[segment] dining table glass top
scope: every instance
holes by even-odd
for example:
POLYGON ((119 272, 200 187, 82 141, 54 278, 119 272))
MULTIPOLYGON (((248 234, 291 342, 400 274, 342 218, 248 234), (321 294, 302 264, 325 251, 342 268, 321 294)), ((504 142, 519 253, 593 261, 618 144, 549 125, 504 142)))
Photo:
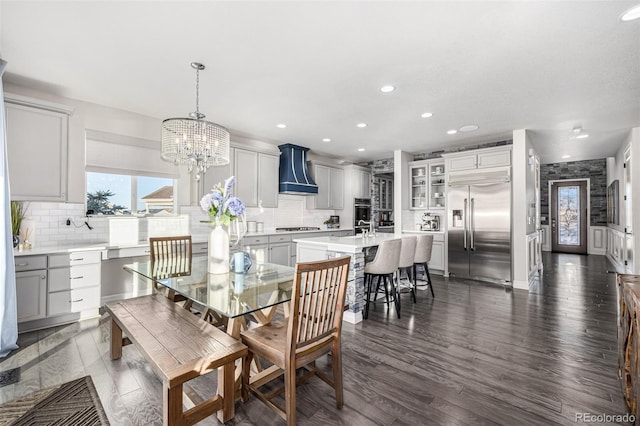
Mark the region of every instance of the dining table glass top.
POLYGON ((164 265, 159 265, 150 261, 133 263, 124 265, 125 269, 142 276, 156 283, 174 290, 175 292, 228 318, 232 318, 244 315, 282 303, 290 301, 295 269, 288 266, 267 263, 254 265, 245 273, 208 274, 208 256, 194 256, 191 262, 175 262, 164 265))

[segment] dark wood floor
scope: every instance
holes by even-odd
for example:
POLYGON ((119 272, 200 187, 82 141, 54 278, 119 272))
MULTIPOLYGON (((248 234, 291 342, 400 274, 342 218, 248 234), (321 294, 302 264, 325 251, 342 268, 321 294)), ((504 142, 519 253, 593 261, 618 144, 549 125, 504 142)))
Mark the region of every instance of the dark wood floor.
MULTIPOLYGON (((545 271, 534 293, 506 290, 501 287, 466 281, 434 277, 435 301, 425 289, 419 292, 417 304, 410 303, 409 295, 403 296, 402 319, 380 306, 370 312, 368 320, 356 325, 344 324, 343 331, 345 407, 337 411, 330 387, 315 378, 298 388, 298 424, 393 425, 441 424, 453 425, 502 424, 550 425, 574 423, 576 413, 624 414, 626 410, 616 376, 616 319, 617 313, 615 276, 605 272, 609 266, 604 257, 544 253, 545 271)), ((138 425, 161 424, 162 398, 159 381, 133 346, 125 347, 122 360, 111 362, 108 351, 108 327, 103 323, 93 320, 48 330, 20 335, 21 350, 0 363, 0 372, 19 367, 21 379, 18 383, 0 388, 0 402, 88 374, 92 377, 111 422, 115 425, 138 425)), ((283 424, 278 417, 254 397, 246 404, 236 403, 236 418, 228 424, 257 425, 283 424)), ((197 379, 195 389, 204 396, 215 389, 215 375, 197 379)), ((218 424, 213 417, 200 424, 218 424)))

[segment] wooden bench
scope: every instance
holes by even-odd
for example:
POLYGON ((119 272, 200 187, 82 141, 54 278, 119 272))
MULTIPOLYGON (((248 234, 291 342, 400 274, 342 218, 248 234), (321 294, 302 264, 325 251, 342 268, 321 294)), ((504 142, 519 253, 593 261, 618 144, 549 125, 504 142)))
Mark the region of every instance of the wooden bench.
POLYGON ((105 310, 111 314, 111 359, 119 359, 122 355, 122 346, 134 343, 163 382, 163 425, 191 425, 216 412, 220 421, 225 422, 234 416, 234 397, 235 361, 247 355, 247 347, 237 340, 159 294, 154 294, 110 303, 105 306, 105 310), (183 383, 218 368, 218 395, 198 403, 192 408, 183 413, 183 383), (127 337, 123 339, 123 331, 127 337))

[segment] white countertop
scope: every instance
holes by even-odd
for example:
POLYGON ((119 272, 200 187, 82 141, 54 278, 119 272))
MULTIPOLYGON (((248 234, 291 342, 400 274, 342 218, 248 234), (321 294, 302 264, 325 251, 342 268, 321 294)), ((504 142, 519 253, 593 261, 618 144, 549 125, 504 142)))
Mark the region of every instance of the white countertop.
POLYGON ((444 231, 442 230, 437 231, 427 230, 404 230, 401 232, 411 234, 444 234, 444 231))
POLYGON ((403 235, 396 233, 379 233, 374 236, 363 238, 361 233, 357 236, 339 237, 319 237, 295 239, 292 240, 299 245, 308 245, 312 246, 323 247, 331 251, 336 251, 348 253, 356 253, 362 251, 363 248, 379 245, 382 241, 399 238, 403 235))
MULTIPOLYGON (((16 248, 14 251, 14 257, 34 255, 41 255, 61 253, 69 253, 79 251, 110 250, 129 248, 147 247, 149 243, 147 239, 134 244, 112 244, 108 242, 88 242, 64 240, 56 242, 49 242, 45 244, 39 244, 32 248, 27 250, 20 251, 16 248)), ((271 235, 319 233, 337 231, 352 231, 354 228, 338 228, 336 229, 325 229, 304 231, 286 232, 277 232, 274 230, 270 230, 263 232, 256 232, 246 233, 245 236, 267 236, 271 235)), ((193 244, 208 242, 208 233, 203 235, 193 236, 193 244)))

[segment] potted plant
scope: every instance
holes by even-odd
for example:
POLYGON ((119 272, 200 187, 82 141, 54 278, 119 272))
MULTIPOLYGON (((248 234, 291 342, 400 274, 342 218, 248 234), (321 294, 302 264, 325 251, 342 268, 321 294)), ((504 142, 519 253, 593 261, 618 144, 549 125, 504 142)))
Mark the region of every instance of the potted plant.
POLYGON ((22 222, 26 214, 26 210, 22 202, 18 201, 11 201, 11 220, 13 240, 13 247, 15 248, 19 243, 19 234, 22 222))

